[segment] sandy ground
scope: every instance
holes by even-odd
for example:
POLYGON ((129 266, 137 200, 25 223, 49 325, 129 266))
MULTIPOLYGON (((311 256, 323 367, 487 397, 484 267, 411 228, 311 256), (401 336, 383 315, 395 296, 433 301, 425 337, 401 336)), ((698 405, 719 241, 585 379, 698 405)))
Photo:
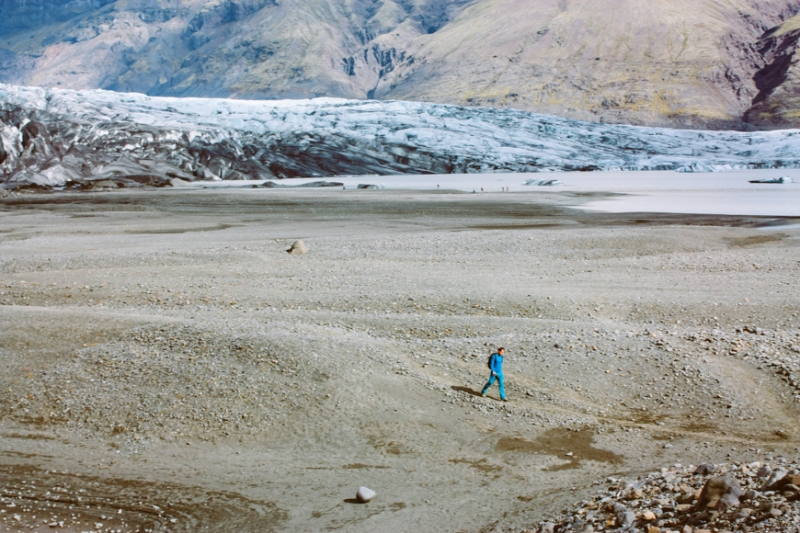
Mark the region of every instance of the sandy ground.
POLYGON ((800 340, 800 232, 796 218, 593 212, 575 208, 617 197, 608 192, 564 190, 475 194, 450 191, 232 190, 187 190, 14 196, 0 200, 0 435, 0 531, 521 531, 581 500, 610 476, 634 476, 678 463, 764 460, 799 456, 800 340), (485 399, 477 395, 487 376, 486 357, 498 345, 506 346, 508 404, 499 402, 495 387, 485 399), (352 500, 361 484, 376 490, 377 498, 366 505, 352 500), (284 251, 299 237, 310 247, 306 256, 291 256, 284 251))

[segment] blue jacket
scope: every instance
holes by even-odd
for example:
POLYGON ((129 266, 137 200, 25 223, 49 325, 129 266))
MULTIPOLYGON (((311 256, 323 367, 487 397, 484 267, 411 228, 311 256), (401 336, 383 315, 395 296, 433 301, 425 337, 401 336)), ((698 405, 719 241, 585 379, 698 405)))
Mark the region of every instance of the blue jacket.
POLYGON ((493 373, 502 375, 502 369, 503 357, 497 353, 493 353, 491 357, 490 362, 490 368, 493 373))

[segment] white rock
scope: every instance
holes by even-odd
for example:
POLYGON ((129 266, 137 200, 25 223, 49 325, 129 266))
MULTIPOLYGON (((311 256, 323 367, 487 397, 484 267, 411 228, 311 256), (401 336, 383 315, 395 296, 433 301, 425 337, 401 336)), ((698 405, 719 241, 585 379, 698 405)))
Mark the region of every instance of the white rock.
POLYGON ((302 240, 297 240, 292 244, 290 248, 287 252, 292 255, 303 255, 308 252, 308 248, 302 240))
POLYGON ((366 487, 362 486, 358 490, 356 497, 359 502, 364 503, 371 501, 376 495, 375 491, 372 490, 366 487))

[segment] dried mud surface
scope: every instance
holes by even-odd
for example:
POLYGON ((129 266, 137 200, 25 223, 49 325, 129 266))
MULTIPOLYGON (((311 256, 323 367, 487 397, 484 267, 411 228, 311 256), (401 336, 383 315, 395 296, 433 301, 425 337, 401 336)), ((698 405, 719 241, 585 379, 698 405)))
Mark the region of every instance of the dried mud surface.
POLYGON ((556 193, 467 194, 366 191, 204 190, 8 196, 0 200, 0 494, 0 531, 517 531, 532 527, 593 493, 609 477, 634 477, 672 465, 764 460, 799 455, 800 340, 799 315, 800 230, 779 225, 798 221, 749 217, 585 213, 573 208, 588 198, 556 193), (499 403, 496 388, 481 399, 487 354, 505 345, 508 403, 499 403), (377 499, 361 506, 352 498, 361 484, 376 490, 377 499), (295 239, 303 239, 310 251, 299 257, 285 253, 295 239))

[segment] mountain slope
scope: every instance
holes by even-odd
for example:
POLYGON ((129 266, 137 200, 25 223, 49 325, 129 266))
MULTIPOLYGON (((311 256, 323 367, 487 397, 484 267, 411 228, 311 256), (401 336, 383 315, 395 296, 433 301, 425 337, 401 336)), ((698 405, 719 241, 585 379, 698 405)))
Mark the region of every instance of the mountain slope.
MULTIPOLYGON (((800 10, 800 5, 790 0, 401 0, 105 0, 58 2, 54 0, 13 0, 0 7, 0 82, 79 89, 102 88, 158 95, 265 98, 336 97, 402 99, 529 110, 585 119, 636 124, 719 128, 746 127, 745 118, 760 128, 799 123, 788 111, 778 122, 763 119, 764 110, 747 111, 767 98, 761 80, 778 53, 794 53, 797 42, 782 36, 768 37, 800 10)), ((795 78, 779 76, 781 89, 771 88, 769 106, 792 106, 795 78)))
POLYGON ((768 63, 756 74, 755 79, 759 92, 746 115, 746 120, 750 123, 763 128, 797 127, 800 122, 800 53, 797 46, 800 41, 800 14, 766 34, 762 40, 762 48, 768 63))
POLYGON ((589 119, 601 118, 629 123, 725 126, 736 123, 757 93, 753 75, 764 63, 755 45, 763 31, 784 16, 787 2, 716 2, 698 1, 643 2, 636 0, 573 0, 569 2, 528 2, 517 0, 492 0, 471 6, 461 17, 413 53, 428 59, 424 68, 417 67, 401 81, 388 80, 387 96, 438 101, 467 101, 481 105, 498 104, 589 119))

